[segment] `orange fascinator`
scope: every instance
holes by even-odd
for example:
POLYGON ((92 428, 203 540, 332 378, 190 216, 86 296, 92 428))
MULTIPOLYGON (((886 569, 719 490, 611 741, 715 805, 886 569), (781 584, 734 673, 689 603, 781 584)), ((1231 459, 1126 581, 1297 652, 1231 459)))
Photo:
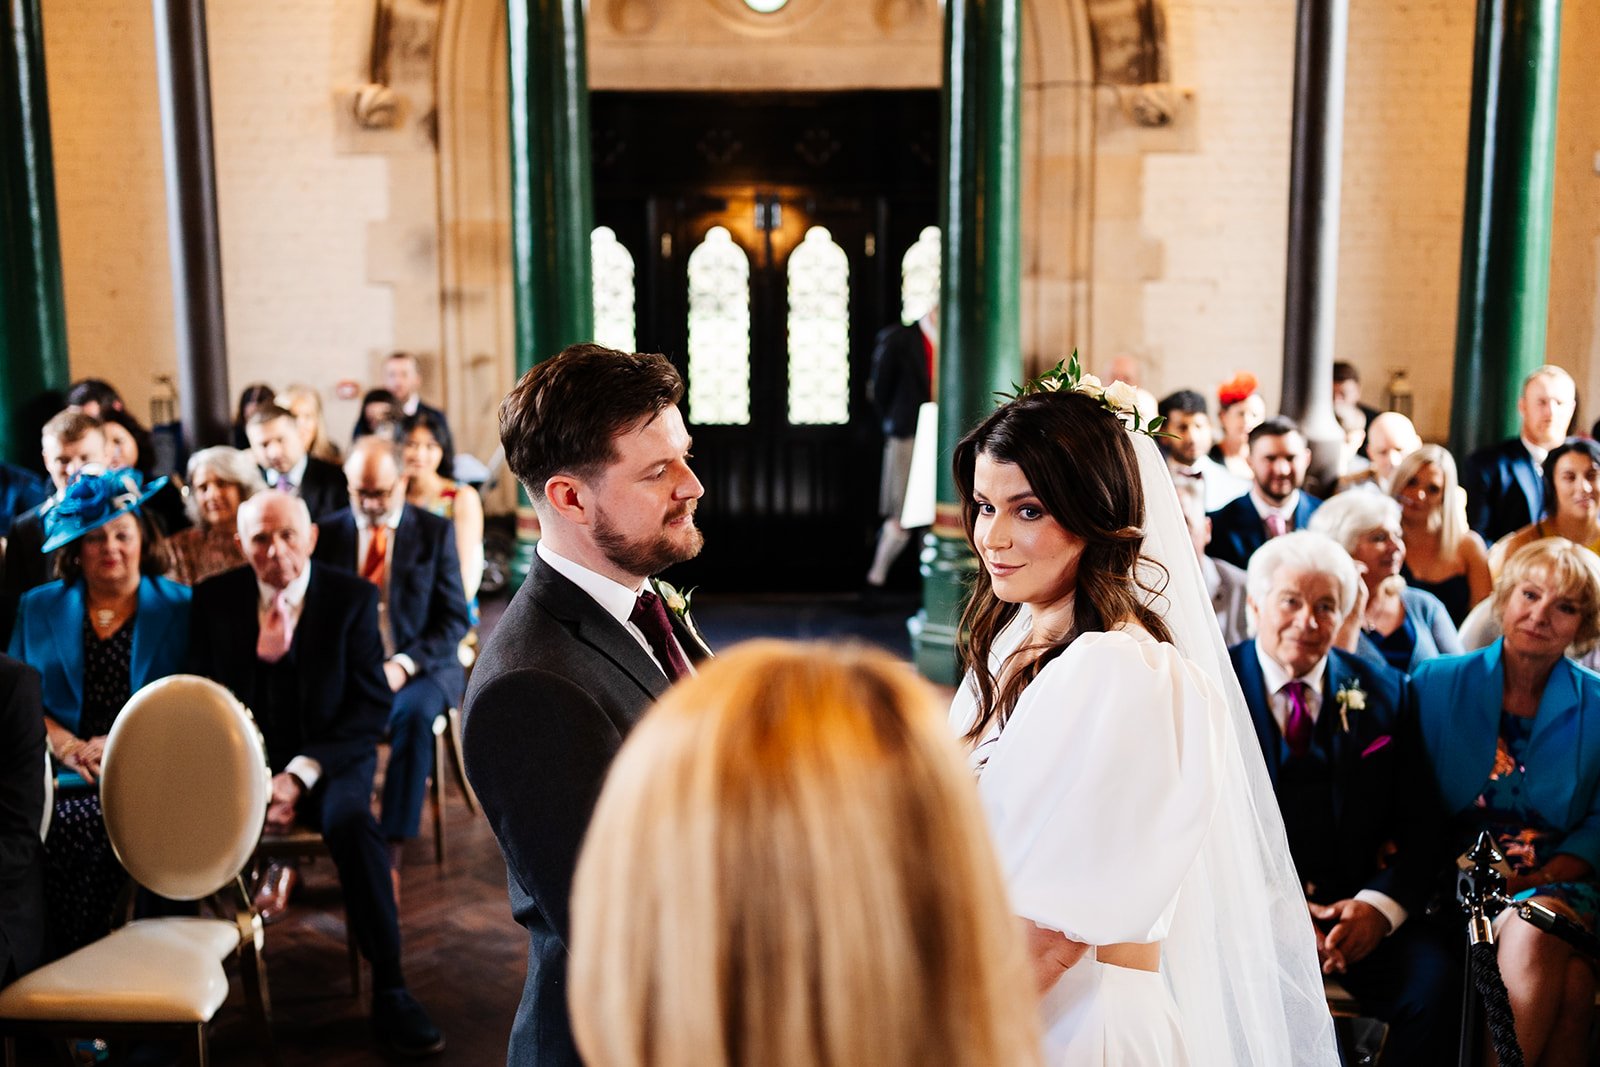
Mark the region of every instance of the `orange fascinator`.
POLYGON ((1241 371, 1231 380, 1218 386, 1218 398, 1220 407, 1225 408, 1249 398, 1257 391, 1258 382, 1255 376, 1247 372, 1241 371))

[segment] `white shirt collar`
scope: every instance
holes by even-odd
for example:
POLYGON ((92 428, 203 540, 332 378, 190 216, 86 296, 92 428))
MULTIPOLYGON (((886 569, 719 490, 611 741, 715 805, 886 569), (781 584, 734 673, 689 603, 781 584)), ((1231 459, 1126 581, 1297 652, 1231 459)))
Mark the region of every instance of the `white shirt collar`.
POLYGON ((420 393, 413 393, 409 399, 402 406, 402 411, 407 418, 415 416, 420 406, 420 393))
MULTIPOLYGON (((292 609, 297 609, 303 601, 308 586, 312 563, 308 560, 300 575, 281 591, 285 594, 287 605, 292 609)), ((257 583, 260 606, 264 609, 271 606, 276 599, 280 591, 261 582, 258 577, 257 583)))
POLYGON ((560 555, 548 546, 546 541, 540 539, 535 551, 547 564, 576 585, 621 623, 627 624, 633 613, 639 593, 644 590, 646 582, 642 580, 636 588, 631 589, 560 555))
MULTIPOLYGON (((403 503, 402 505, 385 514, 380 521, 392 531, 397 529, 401 519, 404 507, 403 503)), ((363 531, 370 531, 373 524, 359 509, 352 508, 352 512, 356 520, 359 529, 363 531)))
MULTIPOLYGON (((297 489, 301 485, 308 466, 309 454, 307 454, 293 467, 288 471, 283 473, 283 477, 287 479, 289 485, 297 489)), ((271 468, 262 467, 262 472, 267 485, 271 488, 279 473, 271 468)))
MULTIPOLYGON (((1275 697, 1284 686, 1293 680, 1286 669, 1269 656, 1258 638, 1256 644, 1256 650, 1265 681, 1268 697, 1275 697)), ((1308 703, 1308 708, 1315 718, 1316 708, 1319 704, 1325 676, 1328 657, 1326 655, 1307 672, 1297 678, 1308 686, 1316 697, 1316 701, 1308 703)))
POLYGON ((1292 524, 1300 497, 1300 489, 1293 490, 1283 505, 1275 506, 1271 504, 1262 497, 1257 487, 1252 484, 1249 495, 1258 515, 1264 520, 1270 515, 1275 514, 1281 516, 1287 524, 1292 524))
POLYGON ((1543 464, 1550 450, 1530 442, 1526 436, 1520 436, 1521 443, 1532 459, 1536 468, 1542 469, 1543 464))

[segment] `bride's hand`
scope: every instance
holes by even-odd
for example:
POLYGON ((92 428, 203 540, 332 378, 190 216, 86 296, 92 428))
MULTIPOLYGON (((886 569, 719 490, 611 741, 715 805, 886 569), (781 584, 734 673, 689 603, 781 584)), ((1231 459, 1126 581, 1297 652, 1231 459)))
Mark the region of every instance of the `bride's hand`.
POLYGON ((1041 994, 1049 990, 1060 978, 1063 973, 1078 962, 1090 947, 1085 943, 1071 940, 1059 931, 1047 928, 1027 920, 1022 920, 1026 935, 1028 954, 1037 990, 1041 994))

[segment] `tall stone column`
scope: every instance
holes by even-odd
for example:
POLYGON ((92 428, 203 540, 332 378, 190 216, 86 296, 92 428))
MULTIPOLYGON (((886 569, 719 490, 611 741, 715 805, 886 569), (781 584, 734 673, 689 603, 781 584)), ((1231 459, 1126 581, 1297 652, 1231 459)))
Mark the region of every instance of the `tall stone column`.
POLYGON ((4 41, 0 48, 0 454, 12 462, 36 462, 39 448, 37 433, 41 400, 47 392, 65 390, 69 380, 66 333, 45 70, 43 32, 39 0, 4 0, 4 41))
POLYGON ((1462 250, 1451 442, 1458 456, 1518 432, 1517 404, 1521 379, 1544 362, 1549 286, 1561 0, 1478 0, 1462 250))
POLYGON ((1298 422, 1313 450, 1312 475, 1319 484, 1328 485, 1337 477, 1342 432, 1334 416, 1332 404, 1332 368, 1335 342, 1348 15, 1348 0, 1298 0, 1293 116, 1283 382, 1280 410, 1298 422))
MULTIPOLYGON (((573 343, 589 339, 593 332, 592 277, 590 245, 594 211, 590 166, 590 138, 583 0, 507 0, 510 74, 511 180, 516 366, 519 375, 573 343)), ((519 489, 514 580, 520 584, 531 566, 538 535, 537 518, 524 492, 519 489)))
POLYGON ((1007 390, 1021 375, 1020 328, 1020 247, 1021 39, 1020 0, 948 0, 946 11, 943 111, 945 130, 940 214, 942 253, 938 395, 939 402, 937 503, 935 523, 922 552, 924 606, 910 624, 917 667, 927 678, 950 684, 956 683, 955 640, 969 578, 977 565, 966 545, 950 462, 958 440, 995 408, 995 392, 1007 390))

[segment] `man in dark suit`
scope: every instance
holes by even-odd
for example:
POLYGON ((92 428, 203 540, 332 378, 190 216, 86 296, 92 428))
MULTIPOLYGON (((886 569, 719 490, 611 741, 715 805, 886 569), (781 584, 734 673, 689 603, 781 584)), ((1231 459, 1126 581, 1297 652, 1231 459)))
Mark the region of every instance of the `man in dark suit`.
POLYGON ((1333 647, 1334 638, 1357 603, 1359 580, 1354 565, 1337 543, 1319 534, 1302 531, 1274 540, 1257 552, 1248 571, 1249 601, 1258 635, 1230 649, 1281 809, 1295 866, 1303 880, 1325 973, 1336 974, 1369 1014, 1390 1023, 1385 1059, 1407 1064, 1455 1064, 1459 989, 1451 951, 1420 914, 1447 859, 1436 846, 1446 836, 1439 801, 1421 744, 1408 677, 1333 647))
POLYGON ((245 501, 238 510, 239 536, 249 564, 203 582, 194 590, 189 669, 229 688, 252 712, 261 729, 273 775, 267 828, 284 830, 297 821, 320 830, 332 856, 344 894, 348 922, 373 970, 372 1024, 377 1037, 390 1051, 403 1056, 426 1056, 442 1050, 445 1039, 407 990, 402 971, 398 917, 384 841, 369 808, 378 746, 393 698, 384 677, 377 590, 368 581, 309 560, 317 538, 303 500, 270 489, 245 501))
POLYGON ((42 503, 52 492, 50 484, 29 470, 9 463, 0 463, 0 540, 8 537, 15 518, 42 503))
POLYGON ((245 426, 251 450, 268 486, 305 500, 314 522, 346 507, 348 502, 347 485, 339 465, 308 455, 293 412, 274 404, 264 404, 256 409, 245 426))
POLYGON ((529 932, 528 973, 507 1053, 510 1067, 565 1067, 580 1064, 567 1015, 566 996, 570 888, 580 844, 611 759, 648 704, 708 653, 691 626, 683 597, 648 576, 697 554, 703 541, 693 516, 702 488, 687 464, 691 442, 677 406, 684 389, 678 373, 663 356, 624 353, 583 343, 533 367, 502 402, 499 421, 506 458, 538 512, 542 534, 533 568, 486 644, 469 684, 464 725, 467 772, 504 853, 513 915, 529 932))
POLYGON ((461 699, 465 681, 457 646, 470 627, 452 521, 405 504, 405 485, 394 443, 372 436, 358 439, 344 465, 350 506, 321 522, 314 559, 360 575, 378 589, 385 657, 383 668, 394 699, 387 726, 391 749, 385 775, 380 826, 390 846, 391 867, 398 873, 400 843, 417 835, 432 762, 434 720, 461 699))
MULTIPOLYGON (((394 352, 386 358, 383 369, 385 389, 393 398, 393 420, 405 426, 420 413, 428 413, 435 427, 434 434, 447 455, 454 455, 453 440, 446 416, 440 409, 428 405, 421 400, 420 390, 422 382, 420 361, 414 354, 406 352, 394 352)), ((369 421, 364 406, 351 435, 353 440, 373 433, 375 428, 369 421)), ((444 471, 447 477, 452 476, 450 471, 444 471)))
POLYGON ((99 421, 80 411, 69 408, 52 417, 41 430, 41 453, 54 490, 51 497, 18 515, 12 522, 0 578, 0 645, 8 646, 20 599, 27 591, 54 579, 54 552, 47 554, 42 551, 45 538, 42 512, 86 466, 105 466, 108 457, 105 437, 99 421))
POLYGON ((1302 489, 1310 460, 1308 445, 1294 421, 1280 415, 1260 423, 1249 433, 1249 463, 1254 477, 1250 491, 1211 514, 1212 538, 1206 552, 1243 570, 1254 552, 1271 538, 1303 528, 1322 501, 1302 489))
POLYGON ((45 734, 39 674, 19 660, 0 654, 0 987, 28 972, 40 962, 45 921, 40 830, 44 814, 45 734))
POLYGON ((880 486, 879 511, 884 520, 878 535, 874 557, 867 578, 868 586, 881 587, 887 579, 890 567, 909 542, 910 534, 901 523, 919 413, 922 405, 931 399, 937 344, 937 303, 917 322, 910 325, 895 324, 881 330, 875 339, 868 396, 881 419, 885 439, 880 486))
POLYGON ((1479 450, 1468 457, 1463 467, 1462 484, 1467 491, 1469 524, 1489 544, 1540 519, 1543 511, 1542 466, 1547 453, 1565 440, 1576 406, 1575 384, 1569 374, 1559 367, 1544 365, 1525 378, 1517 407, 1521 423, 1519 436, 1479 450))

